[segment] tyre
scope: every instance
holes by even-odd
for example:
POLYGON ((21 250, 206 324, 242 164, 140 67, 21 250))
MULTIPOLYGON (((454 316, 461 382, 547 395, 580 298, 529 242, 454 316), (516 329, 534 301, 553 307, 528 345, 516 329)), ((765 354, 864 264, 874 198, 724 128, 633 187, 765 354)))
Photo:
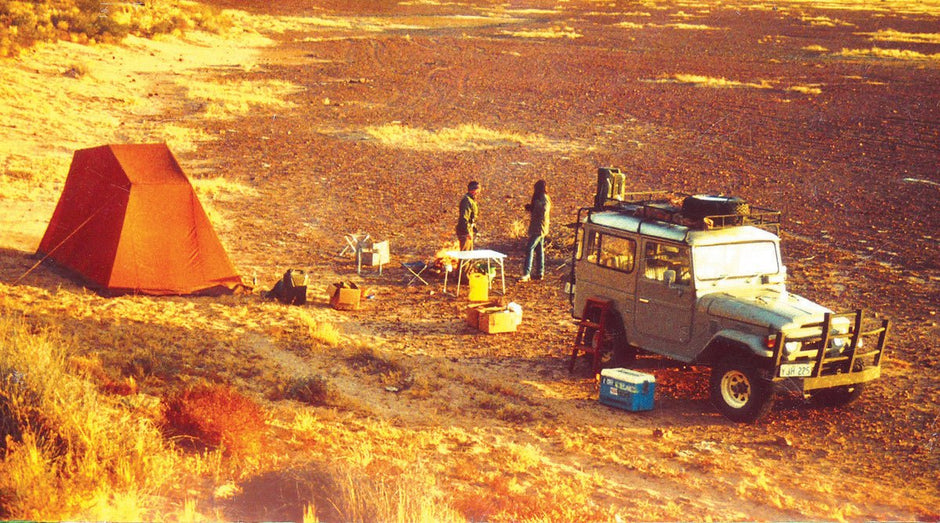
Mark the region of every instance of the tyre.
POLYGON ((773 406, 773 392, 771 384, 760 377, 757 368, 752 361, 737 359, 725 359, 718 362, 712 369, 710 381, 710 395, 713 403, 723 415, 735 422, 754 422, 766 415, 773 406))
POLYGON ((748 215, 750 212, 749 204, 739 197, 733 197, 709 195, 694 195, 684 198, 682 205, 682 213, 685 217, 696 220, 709 216, 723 215, 748 215))
POLYGON ((637 348, 629 344, 621 316, 617 312, 612 310, 608 319, 610 327, 608 337, 606 341, 608 345, 606 348, 611 356, 610 363, 618 367, 623 367, 635 362, 638 352, 637 348))
POLYGON ((625 367, 635 362, 638 356, 640 350, 635 347, 625 342, 614 347, 613 362, 617 367, 625 367))
POLYGON ((855 384, 856 385, 837 387, 818 390, 810 394, 810 400, 815 404, 822 407, 839 407, 847 405, 857 400, 861 395, 865 388, 865 383, 855 384))

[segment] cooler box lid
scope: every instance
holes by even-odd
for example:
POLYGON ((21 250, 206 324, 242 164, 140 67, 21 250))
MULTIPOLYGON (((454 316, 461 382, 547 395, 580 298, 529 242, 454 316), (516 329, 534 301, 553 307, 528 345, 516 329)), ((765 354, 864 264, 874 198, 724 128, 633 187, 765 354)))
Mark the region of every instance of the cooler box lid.
POLYGON ((610 368, 601 370, 601 377, 609 377, 618 380, 622 382, 634 384, 655 383, 655 376, 651 374, 641 372, 630 369, 622 368, 610 368))

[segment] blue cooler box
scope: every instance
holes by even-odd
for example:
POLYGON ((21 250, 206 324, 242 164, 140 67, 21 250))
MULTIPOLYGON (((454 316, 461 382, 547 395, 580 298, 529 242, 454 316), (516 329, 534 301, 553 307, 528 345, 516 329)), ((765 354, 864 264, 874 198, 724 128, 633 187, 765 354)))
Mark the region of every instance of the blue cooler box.
POLYGON ((599 398, 600 403, 611 406, 631 411, 651 410, 653 408, 655 387, 655 376, 629 369, 619 368, 603 369, 601 372, 599 398))

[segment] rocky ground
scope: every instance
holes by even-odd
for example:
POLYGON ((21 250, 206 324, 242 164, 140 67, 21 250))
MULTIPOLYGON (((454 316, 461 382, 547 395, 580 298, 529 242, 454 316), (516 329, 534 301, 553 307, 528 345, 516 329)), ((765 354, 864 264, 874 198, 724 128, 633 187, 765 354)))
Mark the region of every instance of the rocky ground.
MULTIPOLYGON (((183 165, 220 175, 254 190, 252 197, 219 199, 220 235, 236 266, 265 289, 290 266, 310 271, 315 284, 308 305, 335 321, 343 333, 399 355, 413 371, 412 378, 458 368, 461 380, 444 380, 420 395, 393 392, 414 385, 409 380, 390 387, 386 378, 324 356, 299 363, 332 374, 347 397, 357 397, 370 416, 391 420, 400 427, 482 427, 521 445, 534 445, 557 475, 573 469, 602 478, 584 496, 598 506, 612 506, 629 519, 936 519, 940 467, 940 356, 932 341, 940 334, 940 63, 936 11, 889 1, 884 10, 804 3, 558 2, 209 2, 253 14, 317 18, 273 35, 278 44, 265 52, 256 68, 220 70, 230 80, 280 80, 298 87, 288 99, 293 107, 253 112, 233 122, 194 122, 217 139, 181 155, 183 165), (733 194, 782 211, 790 290, 836 309, 861 307, 892 322, 884 374, 857 404, 842 409, 814 409, 797 398, 782 398, 767 418, 754 426, 734 424, 719 416, 707 400, 707 369, 685 368, 654 357, 641 358, 634 367, 657 376, 655 410, 635 415, 598 405, 594 380, 584 362, 573 375, 566 369, 574 331, 562 280, 569 270, 570 229, 577 209, 591 201, 596 167, 618 165, 632 188, 733 194), (484 335, 465 325, 465 298, 442 293, 442 280, 408 286, 400 262, 429 259, 452 240, 457 204, 469 179, 481 181, 481 237, 477 244, 508 253, 506 300, 521 304, 525 317, 516 334, 484 335), (513 230, 527 219, 523 210, 535 180, 546 179, 555 207, 545 282, 519 284, 523 242, 513 230), (344 233, 365 232, 390 241, 393 261, 381 272, 368 268, 357 276, 352 257, 340 256, 344 233), (330 282, 352 280, 368 286, 374 296, 360 310, 343 313, 327 310, 326 289, 330 282), (504 402, 495 407, 483 399, 494 387, 506 387, 504 402), (918 55, 873 54, 872 49, 903 49, 918 55)), ((232 508, 234 515, 273 514, 232 508)))

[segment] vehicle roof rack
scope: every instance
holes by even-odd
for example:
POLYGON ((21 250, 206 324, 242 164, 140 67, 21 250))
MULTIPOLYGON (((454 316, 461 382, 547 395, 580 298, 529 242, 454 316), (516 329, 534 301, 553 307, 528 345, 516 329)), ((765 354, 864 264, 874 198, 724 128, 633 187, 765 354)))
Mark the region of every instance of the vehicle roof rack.
POLYGON ((623 193, 623 199, 607 199, 603 207, 582 208, 588 211, 588 217, 592 212, 611 211, 650 220, 653 220, 685 226, 695 230, 713 230, 745 225, 758 227, 778 235, 780 231, 781 217, 780 211, 767 208, 746 205, 744 212, 732 214, 709 214, 692 218, 683 213, 683 201, 693 195, 665 190, 649 190, 651 191, 628 192, 623 193))

